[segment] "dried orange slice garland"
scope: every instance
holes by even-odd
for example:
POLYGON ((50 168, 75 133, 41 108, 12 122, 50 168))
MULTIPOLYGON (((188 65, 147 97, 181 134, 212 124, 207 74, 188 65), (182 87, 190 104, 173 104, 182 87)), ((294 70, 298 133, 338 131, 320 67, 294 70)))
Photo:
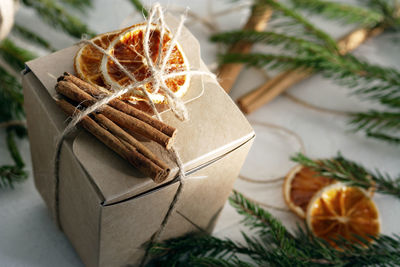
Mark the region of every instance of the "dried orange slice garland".
POLYGON ((309 228, 315 235, 326 240, 331 244, 335 246, 335 241, 342 237, 353 243, 361 243, 357 236, 361 237, 371 242, 371 236, 377 236, 380 231, 380 223, 378 211, 374 203, 368 195, 366 191, 360 188, 346 186, 339 183, 326 187, 317 193, 312 199, 307 210, 306 220, 309 228))
MULTIPOLYGON (((143 44, 147 24, 138 24, 124 30, 107 33, 96 37, 92 40, 98 45, 104 49, 118 60, 127 70, 133 74, 137 81, 141 81, 151 76, 146 59, 143 44)), ((93 84, 105 87, 111 90, 119 89, 128 85, 131 81, 115 64, 108 56, 103 54, 90 44, 82 47, 78 52, 75 58, 75 68, 79 77, 93 84)), ((171 42, 171 34, 169 30, 166 30, 162 42, 162 58, 158 59, 161 37, 160 30, 154 25, 150 25, 149 51, 152 63, 161 65, 171 42)), ((172 52, 166 61, 165 73, 170 73, 189 70, 189 63, 180 46, 177 42, 172 50, 172 52)), ((166 86, 178 97, 182 97, 188 90, 190 79, 189 75, 181 75, 165 80, 166 86)), ((150 94, 151 99, 156 103, 166 103, 166 98, 161 91, 154 93, 153 84, 149 83, 144 86, 150 94)), ((145 100, 144 94, 139 89, 131 93, 125 95, 121 98, 125 100, 136 101, 145 100)))
POLYGON ((329 178, 318 175, 316 172, 311 170, 310 168, 299 165, 292 169, 286 177, 284 182, 283 189, 283 193, 285 201, 290 209, 295 213, 302 218, 305 218, 305 213, 310 200, 314 195, 317 192, 324 187, 334 182, 334 180, 329 178))
POLYGON ((368 192, 361 188, 346 186, 330 178, 319 175, 308 167, 298 165, 291 170, 286 177, 283 187, 283 193, 285 201, 291 210, 301 218, 305 218, 309 229, 316 236, 324 239, 332 245, 337 246, 334 240, 338 240, 341 237, 353 243, 361 241, 355 236, 359 236, 371 242, 371 236, 377 236, 380 231, 380 223, 378 211, 373 201, 369 196, 372 192, 368 192))

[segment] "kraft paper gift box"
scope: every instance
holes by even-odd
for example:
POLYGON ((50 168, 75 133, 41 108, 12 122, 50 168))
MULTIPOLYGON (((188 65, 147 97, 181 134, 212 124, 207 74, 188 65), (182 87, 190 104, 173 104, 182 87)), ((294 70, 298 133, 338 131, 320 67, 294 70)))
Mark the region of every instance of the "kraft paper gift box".
MULTIPOLYGON (((145 245, 160 227, 179 186, 177 166, 166 151, 159 145, 145 139, 140 140, 156 154, 171 166, 171 172, 165 182, 157 184, 142 174, 86 131, 79 128, 64 141, 59 160, 59 183, 56 184, 54 172, 54 158, 57 140, 66 126, 67 117, 54 101, 56 79, 65 71, 73 73, 73 59, 79 47, 74 46, 44 57, 28 62, 22 77, 35 184, 55 220, 68 238, 86 266, 121 266, 129 264, 137 265, 145 254, 145 245)), ((177 128, 178 133, 174 144, 183 162, 186 175, 183 192, 160 237, 163 240, 192 232, 204 231, 210 234, 224 205, 254 139, 254 132, 244 116, 216 81, 208 77, 192 76, 190 87, 184 98, 190 117, 189 121, 183 122, 177 119, 170 110, 164 111, 161 116, 165 122, 177 128)), ((200 58, 199 44, 187 29, 183 29, 179 41, 193 68, 207 69, 200 58)), ((167 22, 170 29, 175 29, 177 21, 167 15, 167 22)))

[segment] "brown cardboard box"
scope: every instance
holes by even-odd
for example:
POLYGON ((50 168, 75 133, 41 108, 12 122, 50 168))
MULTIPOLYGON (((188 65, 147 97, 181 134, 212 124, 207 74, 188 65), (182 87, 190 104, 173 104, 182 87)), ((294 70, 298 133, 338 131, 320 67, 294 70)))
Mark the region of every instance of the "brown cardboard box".
MULTIPOLYGON (((172 169, 171 174, 163 184, 155 184, 150 178, 145 177, 95 138, 83 130, 78 130, 76 134, 67 139, 63 145, 60 160, 59 207, 61 227, 84 262, 88 266, 119 266, 138 263, 144 254, 143 246, 159 228, 178 187, 176 178, 178 170, 173 161, 169 160, 172 169)), ((179 129, 175 145, 183 161, 187 175, 183 193, 160 238, 165 239, 196 231, 211 232, 243 163, 254 138, 254 132, 245 118, 222 88, 213 79, 200 77, 193 80, 185 102, 191 119, 187 122, 180 122, 169 110, 162 114, 164 121, 179 129)), ((55 216, 55 198, 54 157, 56 141, 65 126, 66 117, 54 102, 56 78, 65 71, 73 72, 73 57, 79 47, 74 46, 27 63, 27 68, 23 75, 23 84, 31 150, 36 188, 41 194, 53 217, 55 216)), ((197 41, 185 28, 182 47, 187 55, 199 53, 197 41)), ((144 139, 143 143, 163 158, 168 158, 164 148, 144 139)), ((198 59, 198 66, 206 71, 204 64, 198 59)))

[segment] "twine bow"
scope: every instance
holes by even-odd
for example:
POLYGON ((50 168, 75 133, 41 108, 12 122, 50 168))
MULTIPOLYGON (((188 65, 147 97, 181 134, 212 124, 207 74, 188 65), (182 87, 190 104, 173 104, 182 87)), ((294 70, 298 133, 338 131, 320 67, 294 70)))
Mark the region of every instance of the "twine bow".
MULTIPOLYGON (((186 15, 181 15, 179 25, 174 36, 171 32, 172 37, 165 55, 163 56, 162 50, 164 36, 167 32, 167 28, 164 19, 164 14, 160 4, 156 3, 152 7, 146 23, 146 28, 143 43, 145 60, 151 74, 149 78, 139 81, 109 52, 97 45, 91 40, 83 40, 80 42, 91 45, 112 60, 116 65, 132 82, 127 86, 122 88, 113 88, 114 92, 100 99, 94 104, 78 114, 74 116, 62 133, 57 143, 56 149, 55 162, 55 210, 56 219, 59 226, 61 228, 59 213, 59 165, 61 149, 63 141, 68 135, 83 118, 93 112, 100 109, 112 100, 130 92, 134 92, 140 90, 146 97, 155 115, 161 121, 163 121, 149 93, 145 88, 146 84, 151 83, 154 87, 153 93, 163 92, 167 99, 169 107, 180 120, 187 120, 189 116, 186 108, 182 100, 176 96, 168 87, 165 81, 170 78, 185 75, 206 75, 216 79, 214 74, 204 71, 191 69, 182 71, 166 72, 167 62, 180 35, 182 30, 186 15), (160 47, 158 56, 156 62, 152 61, 149 50, 150 30, 154 24, 160 31, 160 47)), ((183 191, 185 173, 183 164, 179 154, 173 145, 170 151, 179 169, 179 176, 175 179, 179 182, 179 186, 167 212, 157 232, 152 236, 151 243, 158 241, 160 236, 176 206, 176 205, 183 191)), ((142 262, 146 262, 147 253, 142 262)))

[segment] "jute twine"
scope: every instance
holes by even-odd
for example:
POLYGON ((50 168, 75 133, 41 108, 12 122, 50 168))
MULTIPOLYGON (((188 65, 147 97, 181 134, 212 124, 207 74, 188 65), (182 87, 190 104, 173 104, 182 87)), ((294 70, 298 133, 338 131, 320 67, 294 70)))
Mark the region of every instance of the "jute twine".
MULTIPOLYGON (((79 122, 87 115, 100 109, 112 100, 121 96, 126 93, 138 90, 144 93, 156 117, 161 121, 163 121, 149 93, 145 88, 146 83, 152 82, 154 89, 153 94, 162 91, 167 98, 169 107, 180 120, 185 121, 189 119, 187 110, 182 100, 176 96, 166 85, 165 80, 177 76, 186 75, 189 77, 192 75, 206 75, 216 79, 214 74, 204 71, 192 69, 183 71, 167 72, 166 70, 167 62, 174 48, 181 33, 186 16, 186 14, 180 17, 180 21, 175 34, 170 33, 172 37, 165 55, 164 56, 160 48, 156 63, 151 60, 149 48, 150 32, 151 28, 155 26, 160 32, 160 40, 164 40, 164 35, 168 33, 164 18, 163 11, 160 4, 156 3, 152 7, 146 22, 146 26, 143 44, 146 62, 149 67, 150 77, 142 81, 137 81, 135 77, 110 53, 100 47, 90 40, 81 40, 82 43, 91 45, 101 52, 116 64, 119 68, 131 81, 129 85, 123 88, 111 88, 115 92, 100 99, 93 105, 76 115, 72 119, 62 133, 56 145, 56 153, 54 158, 55 192, 55 214, 58 225, 61 229, 59 198, 59 185, 60 181, 59 172, 61 150, 63 142, 68 136, 79 122)), ((174 159, 179 169, 178 177, 175 179, 179 184, 178 188, 158 230, 151 238, 150 243, 157 242, 175 209, 178 202, 182 194, 186 178, 183 162, 176 148, 173 145, 169 152, 174 159)), ((148 249, 142 263, 143 265, 147 259, 148 249)))

